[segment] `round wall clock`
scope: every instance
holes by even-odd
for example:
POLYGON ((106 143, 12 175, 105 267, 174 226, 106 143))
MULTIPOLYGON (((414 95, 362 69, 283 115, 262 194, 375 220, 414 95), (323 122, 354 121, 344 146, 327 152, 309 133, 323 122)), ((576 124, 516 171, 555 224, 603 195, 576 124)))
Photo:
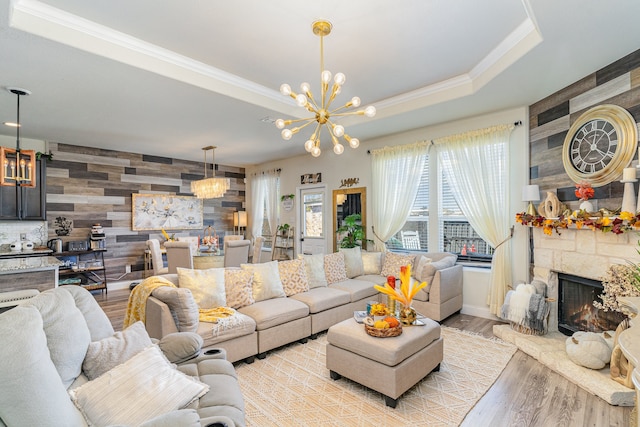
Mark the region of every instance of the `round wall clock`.
POLYGON ((563 145, 563 163, 565 170, 571 179, 575 182, 587 181, 594 187, 602 186, 620 178, 624 168, 628 166, 635 154, 638 140, 636 122, 628 111, 616 105, 605 104, 592 108, 580 116, 569 129, 563 145))

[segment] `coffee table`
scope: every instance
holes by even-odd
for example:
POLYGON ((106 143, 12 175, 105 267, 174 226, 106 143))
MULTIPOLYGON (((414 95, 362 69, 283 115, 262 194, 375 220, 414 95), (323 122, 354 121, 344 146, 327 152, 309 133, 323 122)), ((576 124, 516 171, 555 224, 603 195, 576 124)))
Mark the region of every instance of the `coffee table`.
POLYGON ((372 337, 365 332, 363 325, 351 318, 330 327, 327 334, 326 365, 333 380, 339 380, 342 376, 383 394, 387 406, 395 408, 399 397, 433 371, 438 371, 443 357, 443 340, 440 334, 440 324, 430 319, 421 319, 425 326, 408 326, 403 328, 403 333, 397 337, 383 338, 372 337))

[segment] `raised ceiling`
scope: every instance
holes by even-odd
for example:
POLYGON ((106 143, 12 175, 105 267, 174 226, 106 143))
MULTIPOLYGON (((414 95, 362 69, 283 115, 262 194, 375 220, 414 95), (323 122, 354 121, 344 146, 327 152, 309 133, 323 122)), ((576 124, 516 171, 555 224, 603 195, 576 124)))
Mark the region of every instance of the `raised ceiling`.
MULTIPOLYGON (((327 0, 314 2, 295 0, 180 1, 128 0, 93 1, 79 0, 0 0, 0 85, 27 88, 34 93, 22 102, 23 137, 198 161, 202 160, 201 146, 216 145, 216 163, 244 166, 304 153, 305 134, 284 142, 269 119, 304 117, 304 111, 278 92, 281 83, 289 83, 296 91, 300 83, 307 80, 315 93, 319 91, 319 38, 311 33, 311 23, 319 18, 331 21, 334 30, 325 40, 325 67, 333 72, 344 72, 348 78, 336 102, 344 102, 356 95, 379 109, 376 118, 347 118, 341 123, 366 146, 367 139, 507 108, 529 105, 635 50, 640 49, 639 0, 600 1, 596 0, 458 0, 454 1, 436 0, 327 0)), ((0 122, 15 120, 15 96, 5 91, 0 92, 0 122)), ((323 156, 333 156, 329 141, 323 141, 323 156)), ((5 127, 0 133, 12 135, 14 131, 5 127)))

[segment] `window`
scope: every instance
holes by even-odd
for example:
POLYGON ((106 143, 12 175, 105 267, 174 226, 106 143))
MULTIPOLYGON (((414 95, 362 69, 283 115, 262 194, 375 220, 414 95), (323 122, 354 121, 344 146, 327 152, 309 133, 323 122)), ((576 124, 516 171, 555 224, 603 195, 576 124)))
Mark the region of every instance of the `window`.
POLYGON ((387 247, 391 250, 445 251, 456 253, 464 260, 475 261, 490 261, 493 250, 475 231, 468 222, 456 201, 448 183, 437 163, 437 156, 429 156, 422 173, 420 183, 415 201, 406 222, 401 230, 387 242, 387 247), (430 170, 436 171, 435 180, 430 180, 430 170), (434 238, 429 238, 431 230, 434 238), (430 227, 430 220, 435 222, 430 227), (436 213, 431 217, 430 212, 436 213))

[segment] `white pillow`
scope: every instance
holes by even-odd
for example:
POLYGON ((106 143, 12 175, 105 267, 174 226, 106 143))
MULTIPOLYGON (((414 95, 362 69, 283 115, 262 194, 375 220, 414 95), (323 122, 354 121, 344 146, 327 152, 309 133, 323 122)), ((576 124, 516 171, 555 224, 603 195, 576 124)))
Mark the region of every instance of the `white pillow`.
POLYGON ((364 252, 363 250, 362 255, 363 269, 365 275, 379 275, 381 272, 381 266, 382 252, 364 252))
POLYGON ((204 309, 209 309, 224 306, 226 306, 226 297, 224 277, 224 268, 214 268, 202 270, 182 268, 178 267, 177 270, 179 282, 179 287, 190 289, 195 300, 199 308, 204 309))
POLYGON ((364 267, 361 248, 357 246, 353 248, 340 248, 339 251, 344 253, 347 278, 353 278, 364 274, 364 267))
POLYGON ((424 267, 428 264, 432 262, 432 259, 422 255, 419 256, 419 262, 418 260, 417 266, 413 271, 413 277, 414 277, 419 281, 423 281, 423 273, 424 267))
POLYGON ((172 368, 157 346, 152 345, 134 356, 126 362, 110 370, 95 380, 88 382, 69 392, 73 401, 82 412, 90 425, 111 425, 116 424, 137 425, 158 416, 184 407, 207 392, 209 386, 172 368))
POLYGON ((99 341, 92 342, 89 346, 83 365, 83 370, 89 380, 93 380, 116 366, 125 362, 136 354, 152 344, 151 340, 142 321, 138 321, 124 330, 116 333, 112 336, 99 341))
POLYGON ((309 287, 311 289, 318 287, 324 287, 329 286, 325 275, 324 264, 324 254, 306 255, 299 254, 299 258, 304 259, 309 287))
POLYGON ((35 426, 44 424, 53 425, 83 425, 84 421, 80 413, 72 404, 58 372, 51 359, 41 315, 35 307, 22 305, 0 314, 0 335, 2 339, 0 346, 0 425, 9 425, 35 426))
POLYGON ((279 274, 278 263, 277 261, 271 261, 271 262, 255 264, 241 264, 242 269, 253 273, 253 297, 256 302, 286 296, 279 274))

